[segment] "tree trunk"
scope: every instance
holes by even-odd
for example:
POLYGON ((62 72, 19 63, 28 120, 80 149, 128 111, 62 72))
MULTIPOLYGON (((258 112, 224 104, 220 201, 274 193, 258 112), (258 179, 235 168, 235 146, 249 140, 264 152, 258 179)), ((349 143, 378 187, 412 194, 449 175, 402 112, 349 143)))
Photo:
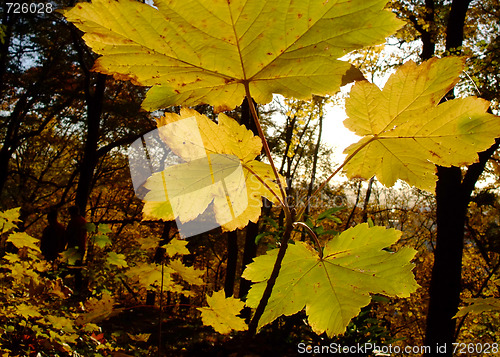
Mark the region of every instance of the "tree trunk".
MULTIPOLYGON (((258 235, 259 229, 258 223, 249 222, 246 228, 245 233, 245 240, 242 263, 242 269, 245 269, 246 265, 252 262, 253 258, 256 258, 257 246, 255 242, 256 236, 258 235)), ((241 109, 241 123, 254 133, 254 135, 259 135, 253 119, 251 115, 249 105, 246 98, 245 98, 242 104, 241 109)), ((239 297, 241 298, 247 295, 251 285, 251 282, 245 279, 241 278, 240 280, 239 293, 239 297)))
POLYGON ((102 74, 98 74, 93 93, 90 93, 90 88, 88 88, 89 94, 86 99, 87 101, 87 135, 82 162, 80 164, 80 172, 76 196, 75 203, 79 208, 82 215, 85 215, 87 203, 93 181, 95 168, 98 161, 97 148, 98 150, 99 133, 104 95, 106 76, 102 74))
MULTIPOLYGON (((457 311, 460 303, 462 258, 464 243, 464 227, 467 208, 472 190, 479 175, 475 176, 473 183, 469 178, 467 186, 462 184, 462 173, 460 168, 454 167, 448 168, 438 167, 438 180, 436 185, 437 217, 437 231, 436 248, 434 254, 434 263, 429 292, 429 305, 425 341, 425 345, 433 349, 425 355, 433 355, 438 354, 452 356, 456 322, 453 318, 457 311)), ((463 30, 466 14, 470 0, 453 0, 447 26, 446 49, 452 53, 458 54, 463 41, 463 30)), ((482 168, 475 166, 474 170, 482 172, 487 159, 486 157, 482 168)))
MULTIPOLYGON (((245 242, 243 258, 242 263, 244 269, 247 265, 251 263, 253 259, 256 257, 257 247, 255 243, 255 240, 259 232, 259 228, 258 223, 249 222, 246 228, 245 242)), ((248 293, 251 285, 251 282, 241 277, 239 289, 239 298, 245 297, 248 293)))
POLYGON ((229 297, 234 295, 234 288, 236 276, 236 270, 237 264, 238 252, 237 231, 231 231, 226 233, 227 241, 227 264, 225 278, 225 287, 224 285, 225 296, 229 297))

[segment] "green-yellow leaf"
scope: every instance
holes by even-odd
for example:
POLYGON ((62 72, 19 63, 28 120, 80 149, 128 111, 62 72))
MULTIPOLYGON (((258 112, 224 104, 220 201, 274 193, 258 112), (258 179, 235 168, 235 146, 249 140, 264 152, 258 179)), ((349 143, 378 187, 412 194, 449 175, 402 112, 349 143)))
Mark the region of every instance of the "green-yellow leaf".
POLYGON ((181 278, 190 284, 199 285, 205 284, 201 278, 204 274, 204 270, 199 270, 192 267, 185 266, 179 259, 169 261, 168 268, 171 269, 180 276, 183 277, 181 278))
POLYGON ((77 318, 76 323, 80 325, 83 325, 90 322, 94 323, 102 321, 122 310, 114 309, 113 308, 115 301, 112 295, 108 292, 104 292, 100 299, 93 297, 88 300, 85 304, 86 313, 82 314, 77 318))
POLYGON ((244 307, 245 303, 238 299, 231 297, 226 298, 223 290, 216 292, 215 291, 211 297, 206 295, 208 307, 196 308, 201 312, 202 320, 205 325, 212 326, 216 332, 223 334, 227 334, 234 330, 237 331, 243 331, 247 329, 247 326, 242 318, 237 316, 244 307))
POLYGON ((103 248, 107 245, 111 245, 112 243, 110 238, 105 234, 97 234, 94 238, 94 242, 99 248, 103 248))
POLYGON ((278 185, 273 180, 274 176, 270 165, 254 160, 261 152, 261 140, 250 131, 231 118, 221 113, 218 118, 218 124, 193 110, 183 109, 180 115, 169 113, 158 122, 161 138, 185 163, 170 166, 163 171, 153 174, 144 186, 151 191, 146 195, 143 211, 145 218, 169 220, 178 219, 183 223, 194 220, 209 208, 215 220, 224 230, 229 231, 245 227, 249 221, 257 222, 261 212, 262 196, 275 203, 278 202, 275 196, 280 192, 278 185))
POLYGON ((11 209, 1 212, 0 210, 0 232, 2 233, 7 232, 12 229, 17 227, 18 226, 14 223, 20 221, 19 217, 20 213, 20 207, 15 208, 11 209))
MULTIPOLYGON (((151 286, 160 284, 162 278, 162 274, 161 267, 155 264, 145 263, 141 263, 127 270, 126 274, 130 279, 138 282, 142 287, 148 288, 151 286)), ((165 285, 170 285, 171 281, 170 273, 164 271, 164 276, 163 280, 165 285)))
POLYGON ((384 8, 388 0, 325 1, 321 0, 279 1, 269 2, 265 0, 197 0, 193 1, 155 0, 154 7, 135 1, 94 0, 91 4, 80 3, 65 13, 66 18, 87 34, 83 37, 87 44, 101 56, 94 67, 101 72, 114 75, 118 79, 129 79, 137 84, 154 87, 149 91, 143 106, 149 110, 181 104, 191 106, 202 103, 210 104, 222 111, 240 105, 245 95, 245 84, 249 85, 252 96, 259 103, 270 102, 273 92, 302 99, 310 98, 312 94, 322 95, 335 93, 342 84, 362 77, 361 73, 338 59, 353 50, 384 42, 385 38, 395 32, 403 23, 384 8))
POLYGON ((75 265, 76 262, 82 259, 82 257, 78 250, 72 247, 73 248, 70 248, 61 253, 60 254, 63 260, 68 262, 69 265, 75 265))
POLYGON ((125 259, 125 255, 114 252, 109 252, 107 258, 107 263, 113 265, 115 265, 119 267, 128 267, 128 265, 125 259))
POLYGON ((20 249, 24 247, 34 250, 38 252, 40 251, 40 249, 37 244, 40 241, 37 239, 32 237, 26 233, 24 232, 13 232, 15 233, 11 233, 7 239, 7 242, 11 242, 15 246, 20 249))
POLYGON ((169 243, 164 246, 166 250, 167 255, 171 257, 175 256, 177 254, 182 255, 186 255, 190 254, 190 253, 186 246, 188 242, 186 240, 176 239, 172 239, 169 243))
POLYGON ((16 314, 25 317, 23 318, 28 318, 33 317, 38 318, 42 316, 36 307, 32 305, 27 305, 23 303, 23 304, 18 305, 16 308, 16 314))
MULTIPOLYGON (((365 223, 349 229, 328 242, 323 251, 323 258, 306 243, 298 242, 289 246, 283 261, 281 269, 265 311, 259 322, 259 328, 271 322, 281 315, 291 315, 305 308, 311 328, 318 334, 324 332, 331 336, 343 333, 350 320, 358 314, 361 308, 371 302, 370 294, 381 294, 392 296, 406 297, 416 290, 418 286, 411 271, 413 266, 410 262, 416 252, 411 248, 402 248, 396 254, 382 250, 399 240, 401 232, 376 226, 371 228, 365 223)), ((243 277, 256 283, 252 287, 248 295, 247 306, 256 307, 261 298, 276 259, 278 248, 262 256, 255 258, 253 263, 249 264, 244 272, 243 277)))
POLYGON ((52 315, 46 315, 45 318, 50 326, 55 329, 58 330, 62 330, 65 332, 75 332, 74 326, 73 325, 73 321, 65 317, 56 316, 52 315))
POLYGON ((437 177, 435 165, 448 166, 458 166, 470 164, 478 160, 477 153, 486 149, 492 145, 496 137, 500 137, 500 118, 487 113, 489 102, 473 97, 450 100, 438 105, 441 99, 458 82, 463 66, 463 58, 447 57, 442 59, 433 58, 418 66, 413 61, 408 61, 391 76, 383 90, 366 81, 356 83, 346 103, 346 110, 348 117, 344 122, 345 126, 363 138, 358 142, 348 147, 344 152, 349 155, 356 154, 344 167, 348 177, 361 177, 367 179, 374 175, 386 186, 391 186, 399 179, 427 191, 433 191, 437 177))
POLYGON ((500 298, 495 298, 492 297, 488 298, 473 298, 465 299, 464 301, 471 304, 469 306, 461 308, 454 317, 456 318, 464 316, 469 313, 478 314, 487 311, 500 311, 500 298))
POLYGON ((99 224, 98 227, 98 232, 105 234, 111 233, 112 231, 109 226, 108 224, 99 224))

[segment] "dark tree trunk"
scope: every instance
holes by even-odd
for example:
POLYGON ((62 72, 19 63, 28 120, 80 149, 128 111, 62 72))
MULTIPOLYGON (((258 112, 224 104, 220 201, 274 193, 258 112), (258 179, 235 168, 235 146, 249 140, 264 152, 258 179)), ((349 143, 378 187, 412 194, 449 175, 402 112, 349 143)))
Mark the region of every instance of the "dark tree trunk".
POLYGON ((75 202, 83 216, 85 213, 88 199, 91 189, 94 177, 94 173, 98 160, 98 155, 97 153, 100 127, 105 88, 106 76, 98 73, 93 92, 88 88, 88 95, 86 96, 87 104, 87 136, 84 149, 84 154, 80 166, 80 172, 75 202))
POLYGON ((468 199, 464 196, 461 184, 461 173, 460 168, 453 167, 449 168, 438 167, 438 181, 436 187, 437 213, 437 239, 429 293, 430 299, 428 312, 425 344, 433 349, 432 355, 438 352, 434 348, 446 344, 447 355, 451 355, 453 338, 455 330, 455 320, 453 316, 457 313, 460 296, 461 286, 460 288, 465 217, 468 199))
POLYGON ((236 272, 238 252, 237 231, 231 231, 226 233, 227 239, 227 264, 225 278, 225 284, 224 289, 226 297, 234 296, 234 289, 236 276, 236 272))
MULTIPOLYGON (((245 242, 243 258, 242 263, 244 269, 247 265, 251 263, 254 257, 256 257, 257 247, 255 243, 255 240, 259 232, 259 227, 257 223, 249 222, 246 228, 245 242)), ((239 293, 239 297, 242 298, 247 295, 251 285, 251 282, 245 279, 241 278, 240 282, 239 293)))
MULTIPOLYGON (((245 269, 246 265, 252 262, 253 258, 256 258, 257 246, 255 242, 256 236, 258 235, 259 229, 258 223, 249 222, 246 228, 245 233, 245 240, 242 264, 242 269, 245 269)), ((256 135, 259 135, 253 119, 251 115, 249 105, 246 97, 242 104, 241 109, 241 120, 240 124, 244 125, 256 135)), ((241 278, 240 280, 239 293, 239 297, 241 298, 247 295, 251 285, 251 282, 245 279, 241 278)))
MULTIPOLYGON (((437 354, 452 356, 455 335, 456 321, 453 317, 457 313, 460 300, 462 259, 464 243, 464 228, 467 208, 473 188, 488 159, 496 148, 493 147, 480 155, 481 161, 469 167, 462 184, 462 173, 460 168, 454 167, 448 168, 438 167, 438 179, 436 187, 437 213, 437 238, 429 295, 430 299, 427 320, 425 344, 433 350, 425 355, 433 355, 437 354)), ((458 54, 463 41, 463 30, 466 14, 470 0, 453 0, 447 27, 446 49, 451 53, 458 54)))

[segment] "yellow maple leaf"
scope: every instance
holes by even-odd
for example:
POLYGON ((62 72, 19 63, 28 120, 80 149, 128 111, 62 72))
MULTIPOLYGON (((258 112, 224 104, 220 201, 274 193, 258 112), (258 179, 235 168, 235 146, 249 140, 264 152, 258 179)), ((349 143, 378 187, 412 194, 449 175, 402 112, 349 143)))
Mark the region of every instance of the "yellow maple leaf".
POLYGON ((65 332, 75 332, 74 326, 73 325, 73 321, 68 318, 64 317, 57 316, 51 315, 46 315, 45 318, 50 326, 55 329, 58 330, 62 330, 65 332))
POLYGON ((32 305, 27 305, 23 303, 23 304, 18 305, 16 308, 16 314, 19 315, 23 316, 25 318, 33 317, 38 318, 42 316, 36 307, 32 305))
POLYGON ((175 259, 170 261, 167 268, 172 269, 172 271, 178 274, 181 278, 190 284, 199 285, 205 284, 201 278, 204 273, 204 270, 198 270, 193 267, 189 267, 183 264, 179 259, 175 259))
POLYGON ((40 252, 40 249, 37 244, 40 241, 37 239, 32 237, 26 233, 24 232, 15 232, 10 234, 6 242, 10 242, 20 249, 24 247, 40 252))
POLYGON ((214 293, 211 297, 206 295, 208 307, 197 308, 201 313, 203 323, 206 325, 212 326, 216 332, 223 334, 227 334, 234 330, 239 331, 243 331, 248 328, 243 319, 237 316, 243 308, 245 304, 241 300, 230 297, 226 298, 223 290, 214 293))
POLYGON ((474 97, 453 99, 438 105, 441 99, 458 82, 463 66, 464 59, 453 57, 447 57, 442 59, 433 58, 418 66, 410 60, 402 66, 391 76, 382 91, 375 85, 366 81, 356 83, 346 103, 346 112, 348 117, 344 122, 345 126, 362 137, 359 142, 351 145, 344 152, 349 155, 354 155, 344 168, 349 178, 358 177, 367 179, 375 175, 385 186, 391 186, 399 179, 424 190, 432 191, 436 183, 435 165, 448 166, 468 165, 478 160, 477 153, 486 149, 494 143, 494 139, 500 136, 500 118, 486 112, 489 106, 488 101, 474 97))
POLYGON ((82 314, 77 318, 76 323, 79 325, 83 325, 90 322, 94 323, 102 321, 123 310, 121 309, 114 309, 115 300, 113 296, 108 292, 104 292, 100 299, 93 297, 88 300, 85 304, 85 308, 87 313, 82 314))
MULTIPOLYGON (((139 283, 142 287, 148 288, 153 285, 159 285, 162 279, 162 273, 161 266, 155 264, 147 263, 140 263, 127 270, 126 274, 130 279, 139 283)), ((172 284, 171 276, 169 272, 164 271, 163 281, 164 285, 168 285, 172 284)))
POLYGON ((500 298, 491 297, 487 298, 470 298, 463 300, 471 305, 463 307, 458 311, 454 317, 455 318, 461 317, 466 315, 470 313, 475 314, 479 314, 486 311, 500 311, 500 298))
MULTIPOLYGON (((182 224, 195 220, 204 213, 202 224, 213 228, 220 226, 227 231, 245 227, 249 221, 257 222, 261 212, 262 196, 277 204, 280 190, 274 178, 270 165, 254 160, 261 152, 261 140, 246 128, 224 114, 219 115, 217 124, 193 110, 183 109, 180 115, 169 113, 158 121, 160 136, 173 152, 185 162, 167 167, 164 171, 153 174, 147 181, 145 187, 151 191, 145 197, 144 218, 171 220, 176 219, 182 224)), ((285 181, 281 178, 283 187, 285 181)))
POLYGON ((171 256, 172 257, 177 254, 182 255, 186 255, 190 254, 190 253, 186 246, 188 242, 185 240, 177 239, 173 238, 168 244, 164 245, 167 255, 171 256))
POLYGON ((199 0, 192 2, 155 0, 154 7, 135 1, 93 0, 92 4, 80 3, 63 15, 85 33, 84 39, 93 50, 102 56, 97 60, 95 68, 118 79, 128 79, 139 85, 151 86, 143 105, 147 110, 182 104, 190 106, 203 103, 211 104, 219 110, 227 110, 241 104, 245 94, 245 87, 249 87, 253 97, 259 103, 270 102, 273 93, 304 99, 310 98, 312 94, 323 95, 335 93, 342 84, 363 76, 348 63, 337 59, 353 50, 380 43, 402 26, 402 22, 384 8, 388 0, 329 1, 319 0, 286 1, 244 0, 199 0))
POLYGON ((18 222, 20 221, 19 217, 20 213, 20 207, 16 208, 15 208, 1 212, 0 210, 0 226, 1 232, 7 232, 12 229, 17 228, 17 225, 13 222, 18 222))

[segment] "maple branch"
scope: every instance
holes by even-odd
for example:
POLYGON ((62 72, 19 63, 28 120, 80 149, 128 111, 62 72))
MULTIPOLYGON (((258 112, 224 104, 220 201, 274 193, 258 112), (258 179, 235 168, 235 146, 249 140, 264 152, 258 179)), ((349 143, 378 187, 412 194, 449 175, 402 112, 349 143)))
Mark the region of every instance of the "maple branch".
MULTIPOLYGON (((270 149, 259 121, 258 115, 256 111, 254 103, 250 93, 249 84, 248 82, 244 82, 245 89, 247 101, 259 135, 261 139, 263 146, 264 150, 272 168, 284 202, 286 199, 286 195, 279 178, 279 174, 274 163, 274 161, 271 154, 270 149)), ((290 215, 288 207, 284 206, 285 214, 286 214, 290 215)))
POLYGON ((282 205, 285 216, 285 220, 286 224, 285 229, 278 254, 270 276, 268 280, 262 297, 249 324, 248 333, 249 337, 255 335, 257 331, 259 321, 265 310, 281 268, 282 262, 284 258, 293 227, 294 217, 294 210, 290 210, 290 208, 286 202, 286 195, 281 182, 280 177, 275 165, 266 139, 259 120, 252 98, 250 94, 249 83, 245 81, 244 85, 248 104, 256 126, 258 133, 263 145, 264 150, 272 168, 283 200, 279 202, 282 205))
POLYGON ((293 227, 293 216, 290 216, 286 221, 286 226, 277 257, 270 276, 268 280, 262 297, 249 324, 248 330, 248 334, 250 337, 256 334, 258 326, 258 322, 263 314, 268 302, 270 297, 277 278, 279 274, 284 256, 285 256, 286 251, 293 227))
POLYGON ((299 226, 303 227, 314 242, 317 248, 319 255, 322 260, 323 257, 323 251, 319 241, 316 234, 315 233, 306 223, 302 222, 295 222, 294 221, 293 226, 299 226))

